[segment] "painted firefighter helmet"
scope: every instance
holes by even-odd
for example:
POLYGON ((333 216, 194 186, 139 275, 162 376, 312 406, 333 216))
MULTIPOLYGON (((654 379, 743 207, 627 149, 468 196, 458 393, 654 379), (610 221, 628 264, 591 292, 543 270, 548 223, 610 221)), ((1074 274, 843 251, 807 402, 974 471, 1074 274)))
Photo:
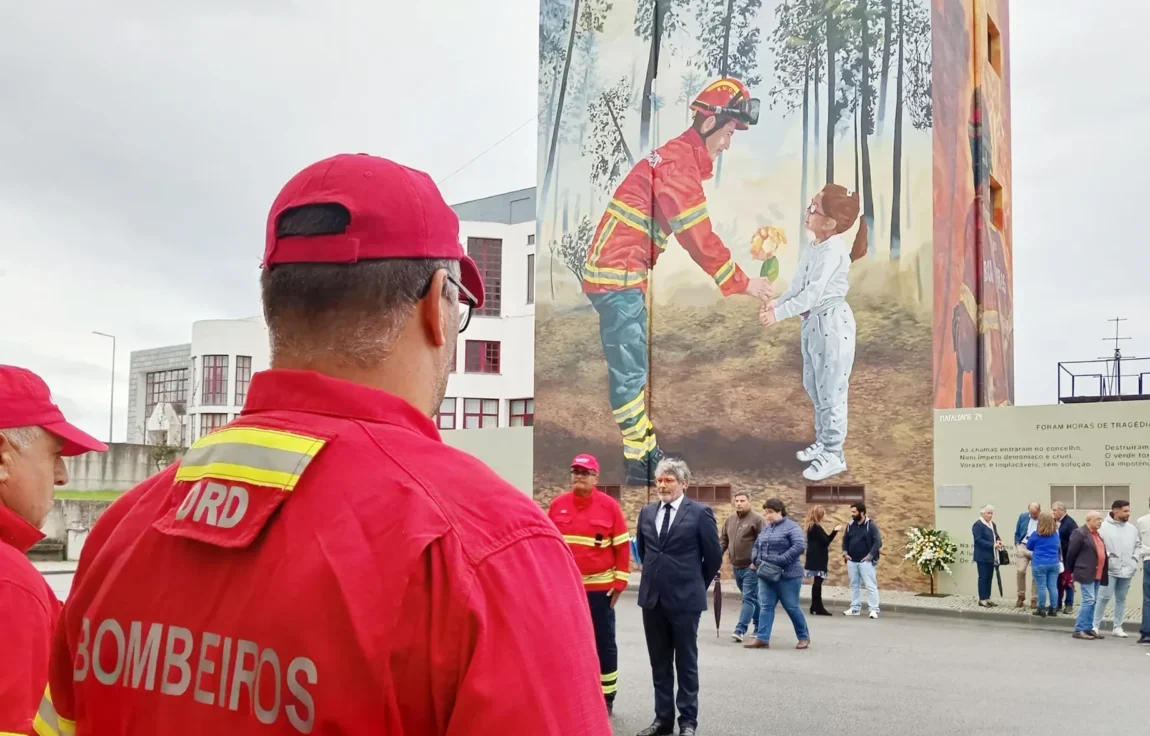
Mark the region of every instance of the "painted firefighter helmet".
POLYGON ((708 85, 695 99, 689 108, 705 116, 725 116, 735 120, 737 129, 746 130, 752 125, 757 125, 760 108, 760 100, 751 97, 748 88, 740 80, 730 77, 724 77, 708 85))

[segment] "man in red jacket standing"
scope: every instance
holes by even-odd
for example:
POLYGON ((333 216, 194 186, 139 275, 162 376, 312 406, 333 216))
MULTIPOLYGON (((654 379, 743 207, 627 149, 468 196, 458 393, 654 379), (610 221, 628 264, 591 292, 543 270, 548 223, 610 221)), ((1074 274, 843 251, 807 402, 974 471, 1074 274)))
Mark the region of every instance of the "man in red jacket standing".
POLYGON ((600 668, 602 689, 609 712, 612 711, 618 683, 618 670, 614 607, 621 593, 627 588, 630 568, 630 534, 620 506, 613 498, 597 490, 599 464, 596 458, 582 453, 572 461, 571 470, 572 491, 556 497, 549 508, 549 516, 559 529, 570 548, 582 575, 594 629, 600 668))
POLYGON ((130 491, 106 511, 90 533, 55 639, 50 679, 36 724, 40 736, 155 734, 298 734, 377 733, 392 736, 478 736, 516 734, 609 736, 611 729, 599 686, 591 625, 579 573, 560 534, 533 501, 474 458, 443 444, 434 422, 456 354, 457 338, 484 297, 483 280, 459 243, 458 221, 427 174, 368 155, 340 155, 311 165, 292 178, 277 197, 268 218, 260 289, 270 337, 272 369, 253 376, 241 418, 196 440, 181 462, 130 491))
POLYGON ((609 398, 614 418, 622 433, 626 483, 637 486, 654 486, 654 470, 662 454, 647 408, 645 390, 648 379, 648 316, 645 298, 650 273, 673 234, 692 259, 712 278, 723 297, 742 293, 766 301, 774 294, 769 279, 745 275, 712 227, 702 183, 712 177, 714 159, 730 147, 733 133, 758 123, 759 103, 740 80, 724 77, 705 88, 690 106, 695 113, 693 126, 637 163, 617 189, 593 236, 586 259, 582 288, 599 314, 601 340, 608 368, 609 398))
POLYGON ((55 486, 66 484, 69 478, 62 458, 107 449, 105 445, 70 424, 52 400, 48 386, 38 375, 21 368, 0 364, 0 662, 0 734, 26 734, 32 731, 34 718, 48 675, 48 665, 52 637, 61 605, 45 579, 26 557, 26 551, 45 536, 40 530, 52 509, 55 486))

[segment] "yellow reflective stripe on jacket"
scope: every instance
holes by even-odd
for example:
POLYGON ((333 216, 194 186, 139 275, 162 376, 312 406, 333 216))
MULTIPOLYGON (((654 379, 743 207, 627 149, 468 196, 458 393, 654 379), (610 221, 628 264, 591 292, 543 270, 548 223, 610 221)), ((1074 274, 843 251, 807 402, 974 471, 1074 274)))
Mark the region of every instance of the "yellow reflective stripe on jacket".
POLYGON ((598 546, 595 538, 575 535, 563 535, 564 541, 573 545, 594 547, 598 546))
POLYGON ((718 286, 722 286, 733 277, 736 271, 736 267, 733 260, 729 260, 714 274, 714 280, 718 286))
POLYGON ((678 234, 687 230, 708 218, 708 212, 706 202, 700 204, 685 210, 675 217, 670 219, 670 223, 674 232, 678 234))
POLYGON ((631 538, 629 532, 626 532, 613 538, 611 541, 612 546, 617 546, 627 544, 629 543, 631 538))
POLYGON ((625 582, 629 580, 629 573, 621 570, 616 570, 615 572, 614 579, 616 580, 625 582))
POLYGON ((226 428, 201 438, 194 443, 183 459, 176 475, 176 481, 196 481, 209 477, 276 488, 286 491, 292 491, 310 462, 325 444, 326 440, 270 429, 244 427, 240 428, 226 428))
POLYGON ((668 241, 668 236, 664 234, 653 216, 648 215, 614 198, 609 204, 607 210, 611 215, 630 227, 642 233, 658 245, 661 249, 665 249, 668 241))
POLYGON ((615 579, 615 570, 610 570, 602 573, 583 575, 582 578, 584 584, 601 584, 612 583, 615 579))
POLYGON ((36 715, 33 724, 34 731, 41 736, 74 736, 76 729, 76 725, 74 721, 59 716, 54 706, 51 698, 50 687, 47 687, 36 715))
POLYGON ((992 330, 1000 330, 1001 324, 998 311, 994 310, 987 310, 983 312, 979 330, 980 334, 992 330))
POLYGON ((596 284, 611 286, 626 287, 639 285, 647 280, 647 271, 628 271, 619 269, 586 265, 584 275, 584 281, 596 284))
POLYGON ((611 237, 618 223, 618 219, 612 218, 608 224, 600 231, 599 236, 589 254, 586 263, 588 267, 594 266, 597 262, 601 254, 604 245, 611 237))

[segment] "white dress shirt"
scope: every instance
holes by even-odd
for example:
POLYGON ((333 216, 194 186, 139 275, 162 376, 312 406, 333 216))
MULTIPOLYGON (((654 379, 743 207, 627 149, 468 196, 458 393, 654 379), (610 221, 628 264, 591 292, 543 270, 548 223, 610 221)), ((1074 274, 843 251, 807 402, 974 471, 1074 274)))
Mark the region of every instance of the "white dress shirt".
MULTIPOLYGON (((668 533, 673 524, 680 506, 686 495, 682 495, 674 501, 670 502, 671 509, 670 512, 671 515, 668 527, 668 533)), ((663 516, 666 512, 666 503, 660 501, 660 507, 655 518, 657 535, 662 528, 663 520, 663 516)))

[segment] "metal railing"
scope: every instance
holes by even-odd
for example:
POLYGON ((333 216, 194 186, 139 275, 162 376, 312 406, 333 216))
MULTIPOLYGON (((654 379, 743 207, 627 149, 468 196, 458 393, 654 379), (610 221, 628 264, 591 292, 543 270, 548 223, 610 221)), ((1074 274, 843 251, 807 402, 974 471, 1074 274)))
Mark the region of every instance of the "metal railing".
POLYGON ((1120 359, 1101 359, 1086 361, 1063 361, 1058 363, 1058 403, 1080 403, 1133 400, 1150 400, 1150 358, 1124 358, 1120 359))

